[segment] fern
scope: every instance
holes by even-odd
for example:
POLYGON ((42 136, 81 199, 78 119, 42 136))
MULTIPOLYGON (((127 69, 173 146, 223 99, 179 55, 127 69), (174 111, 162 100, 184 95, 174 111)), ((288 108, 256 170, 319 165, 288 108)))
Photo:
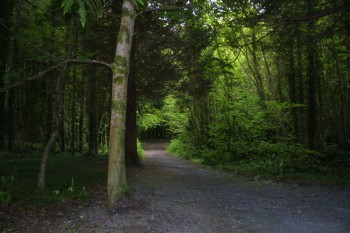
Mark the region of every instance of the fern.
MULTIPOLYGON (((68 13, 72 10, 73 5, 76 4, 78 5, 78 13, 82 27, 85 27, 87 22, 87 14, 89 13, 93 15, 94 17, 98 17, 102 12, 106 0, 63 0, 61 6, 63 9, 63 15, 67 14, 68 13)), ((138 2, 141 1, 142 3, 142 0, 137 0, 138 2)))
POLYGON ((82 27, 85 27, 87 19, 86 16, 86 12, 85 5, 82 0, 77 0, 77 1, 79 8, 78 13, 80 17, 80 20, 82 27))
POLYGON ((105 0, 86 0, 84 1, 90 11, 91 11, 94 16, 97 16, 101 14, 102 12, 103 6, 105 2, 105 0))
POLYGON ((65 14, 70 12, 73 4, 74 2, 74 0, 63 0, 61 7, 63 8, 63 15, 65 15, 65 14))
POLYGON ((136 4, 142 6, 144 6, 145 2, 144 4, 144 0, 136 0, 136 4))

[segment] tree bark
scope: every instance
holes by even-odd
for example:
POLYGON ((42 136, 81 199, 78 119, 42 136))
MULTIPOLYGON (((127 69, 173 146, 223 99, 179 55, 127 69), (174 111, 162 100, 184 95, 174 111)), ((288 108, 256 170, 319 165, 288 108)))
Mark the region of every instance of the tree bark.
POLYGON ((89 89, 90 93, 89 104, 89 155, 92 156, 97 156, 98 154, 97 139, 98 134, 97 119, 97 108, 96 87, 96 67, 94 66, 88 68, 89 89))
MULTIPOLYGON (((0 52, 1 50, 0 57, 0 90, 5 88, 5 81, 4 77, 6 70, 7 64, 10 45, 10 32, 4 25, 10 27, 12 15, 13 1, 8 0, 0 1, 0 21, 3 24, 0 24, 0 52)), ((0 150, 5 149, 5 129, 6 131, 5 122, 6 122, 5 115, 6 111, 5 110, 5 92, 0 92, 0 150)))
MULTIPOLYGON (((316 97, 316 78, 315 55, 315 42, 313 32, 314 34, 314 20, 311 20, 308 25, 309 40, 308 41, 308 74, 309 78, 308 83, 308 121, 308 149, 316 149, 316 128, 317 124, 316 113, 317 106, 316 97)), ((313 0, 308 0, 308 12, 311 16, 313 12, 313 0)))
MULTIPOLYGON (((296 46, 297 65, 296 72, 296 76, 298 84, 298 91, 297 93, 298 103, 304 105, 305 102, 304 97, 304 81, 303 72, 302 72, 304 68, 303 63, 302 50, 300 34, 300 30, 298 28, 296 46)), ((306 125, 304 124, 299 124, 299 142, 305 145, 306 147, 306 125)), ((306 108, 302 107, 298 109, 298 121, 300 122, 304 122, 305 118, 305 109, 306 108)))
MULTIPOLYGON (((289 76, 288 74, 289 82, 289 92, 290 102, 292 105, 297 103, 297 98, 296 89, 297 91, 296 84, 296 79, 294 63, 294 51, 293 47, 294 47, 293 39, 291 38, 288 44, 289 48, 288 50, 289 58, 289 76)), ((294 133, 295 141, 298 142, 299 140, 299 130, 298 113, 298 109, 292 106, 292 110, 291 108, 292 113, 294 133)))
POLYGON ((257 56, 257 44, 255 30, 253 27, 252 40, 252 48, 250 51, 252 56, 253 62, 253 67, 254 71, 253 71, 255 79, 256 79, 257 86, 257 90, 260 98, 260 101, 263 102, 266 100, 265 90, 262 76, 260 71, 260 67, 257 56))
POLYGON ((73 87, 72 94, 71 113, 71 143, 70 147, 71 151, 71 155, 73 156, 75 155, 76 145, 76 126, 75 128, 76 120, 76 106, 77 84, 76 86, 77 78, 77 69, 75 66, 73 69, 73 80, 72 89, 73 87))
MULTIPOLYGON (((15 147, 15 139, 16 121, 15 106, 16 96, 16 92, 17 92, 14 87, 9 90, 8 97, 7 101, 8 100, 7 104, 8 108, 7 115, 7 119, 8 145, 8 149, 9 151, 13 151, 15 147)), ((18 71, 19 67, 19 49, 18 38, 14 38, 12 41, 12 65, 11 69, 14 71, 18 71)), ((17 18, 17 13, 14 13, 14 24, 16 29, 15 29, 14 33, 18 34, 18 28, 19 28, 17 24, 18 19, 17 18)))
POLYGON ((131 55, 130 68, 130 73, 128 81, 127 96, 126 124, 125 141, 125 146, 126 166, 140 166, 141 163, 137 153, 137 130, 136 121, 137 117, 136 112, 136 83, 135 50, 135 44, 134 42, 131 55))
POLYGON ((123 4, 120 27, 119 31, 116 51, 114 61, 112 65, 112 72, 113 76, 112 81, 111 113, 110 128, 109 153, 108 166, 108 207, 112 208, 123 195, 127 188, 125 169, 125 120, 126 114, 127 92, 130 56, 132 45, 132 40, 136 15, 136 10, 132 0, 124 0, 123 4))
POLYGON ((82 79, 80 85, 81 85, 80 102, 79 122, 79 130, 78 128, 79 134, 79 152, 81 153, 83 152, 84 138, 84 126, 85 120, 84 122, 85 104, 86 103, 85 96, 86 88, 85 83, 85 79, 82 79))
POLYGON ((59 107, 63 94, 68 68, 68 64, 65 64, 62 72, 59 77, 54 95, 53 100, 52 108, 53 124, 53 131, 48 142, 47 143, 44 151, 43 156, 40 167, 39 175, 38 180, 38 188, 42 190, 46 189, 45 188, 46 182, 46 168, 49 154, 55 142, 60 130, 60 126, 59 107))

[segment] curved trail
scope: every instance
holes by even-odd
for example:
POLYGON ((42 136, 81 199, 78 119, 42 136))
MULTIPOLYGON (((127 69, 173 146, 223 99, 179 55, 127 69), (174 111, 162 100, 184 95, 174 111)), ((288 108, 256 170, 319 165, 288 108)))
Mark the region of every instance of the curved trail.
POLYGON ((200 233, 211 232, 230 232, 249 233, 253 232, 272 233, 350 233, 350 188, 312 186, 302 186, 270 182, 232 175, 182 159, 170 156, 165 150, 166 143, 146 143, 145 148, 145 157, 143 169, 132 169, 128 171, 130 195, 115 208, 111 211, 106 211, 106 192, 104 188, 96 192, 95 197, 85 204, 72 209, 68 214, 55 215, 36 221, 32 219, 22 220, 26 227, 24 232, 80 232, 84 233, 127 232, 133 233, 144 232, 154 232, 158 233, 173 232, 186 233, 196 232, 200 233))
POLYGON ((153 221, 165 224, 155 224, 155 229, 150 223, 150 230, 156 232, 285 232, 313 232, 324 233, 328 232, 341 233, 350 232, 350 194, 349 189, 344 189, 314 186, 303 187, 295 185, 282 184, 233 176, 218 171, 194 164, 189 161, 172 157, 166 153, 164 144, 147 144, 146 151, 145 170, 131 179, 131 185, 134 189, 136 198, 146 199, 152 208, 159 210, 153 221), (162 215, 162 209, 166 214, 162 215))

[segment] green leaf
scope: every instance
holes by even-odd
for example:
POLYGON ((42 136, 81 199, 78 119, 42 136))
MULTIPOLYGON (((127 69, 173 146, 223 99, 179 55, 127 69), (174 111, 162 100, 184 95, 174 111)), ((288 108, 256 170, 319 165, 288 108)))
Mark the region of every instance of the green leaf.
POLYGON ((83 28, 85 27, 87 19, 86 14, 85 3, 84 5, 83 1, 79 0, 77 0, 78 6, 79 4, 79 9, 78 13, 80 16, 80 21, 83 28))
POLYGON ((73 4, 74 2, 74 0, 63 0, 61 7, 63 8, 63 15, 65 15, 65 14, 70 12, 73 4))
POLYGON ((90 14, 90 12, 95 16, 97 16, 101 14, 103 9, 103 7, 105 0, 85 0, 84 2, 87 7, 87 8, 89 12, 90 14))
POLYGON ((145 4, 144 0, 133 0, 133 2, 137 9, 139 6, 144 6, 145 4))
POLYGON ((136 0, 137 4, 143 6, 144 6, 145 2, 144 4, 144 0, 136 0))

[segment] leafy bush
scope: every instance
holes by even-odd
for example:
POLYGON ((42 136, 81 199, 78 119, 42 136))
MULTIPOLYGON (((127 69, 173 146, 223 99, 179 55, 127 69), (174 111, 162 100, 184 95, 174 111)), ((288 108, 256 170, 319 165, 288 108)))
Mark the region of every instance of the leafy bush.
POLYGON ((192 144, 186 143, 180 139, 173 139, 167 149, 169 152, 177 156, 187 158, 194 158, 198 157, 198 153, 196 154, 197 151, 195 151, 193 146, 190 145, 192 144))
POLYGON ((200 156, 204 164, 211 165, 216 165, 220 166, 224 164, 228 164, 232 162, 233 160, 233 155, 226 151, 217 151, 206 148, 201 151, 201 156, 200 156))
POLYGON ((206 147, 195 150, 193 146, 184 140, 174 139, 168 148, 169 152, 182 157, 194 159, 208 165, 213 165, 223 169, 250 175, 255 175, 272 178, 278 178, 289 179, 301 181, 313 181, 329 183, 349 184, 350 177, 348 172, 349 162, 349 153, 336 151, 335 154, 326 154, 306 149, 303 145, 287 142, 282 142, 274 143, 263 141, 250 142, 242 141, 237 141, 232 144, 234 151, 230 152, 218 149, 210 149, 206 147))
POLYGON ((254 149, 250 152, 253 156, 249 158, 252 161, 259 161, 265 164, 269 164, 270 168, 275 171, 292 172, 298 171, 303 172, 312 172, 316 170, 318 166, 323 155, 315 151, 308 150, 303 146, 298 144, 282 143, 284 142, 275 143, 261 142, 253 147, 254 149))
POLYGON ((9 175, 11 176, 2 176, 1 179, 1 183, 0 190, 7 190, 12 188, 14 183, 14 179, 13 175, 9 175))
POLYGON ((142 147, 142 144, 138 138, 137 141, 137 153, 140 160, 142 160, 144 157, 144 151, 142 147))
POLYGON ((8 192, 0 191, 0 205, 3 204, 7 205, 11 203, 12 201, 12 197, 10 193, 8 192))
POLYGON ((37 189, 37 178, 38 166, 41 160, 41 155, 27 155, 29 156, 2 158, 0 164, 0 191, 5 192, 10 194, 12 200, 21 203, 29 203, 41 205, 45 205, 63 199, 83 199, 90 195, 89 190, 95 186, 100 185, 105 183, 107 179, 107 164, 108 162, 106 157, 97 157, 75 156, 57 155, 49 159, 47 170, 47 186, 45 191, 41 191, 37 189))

